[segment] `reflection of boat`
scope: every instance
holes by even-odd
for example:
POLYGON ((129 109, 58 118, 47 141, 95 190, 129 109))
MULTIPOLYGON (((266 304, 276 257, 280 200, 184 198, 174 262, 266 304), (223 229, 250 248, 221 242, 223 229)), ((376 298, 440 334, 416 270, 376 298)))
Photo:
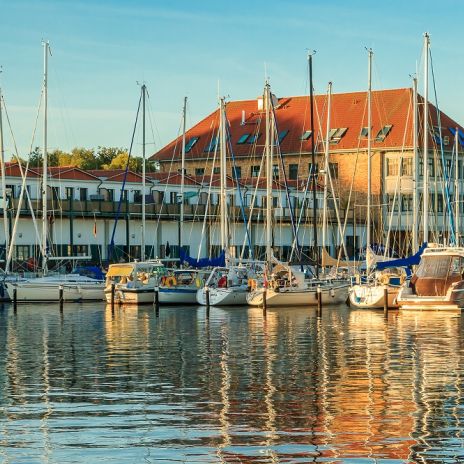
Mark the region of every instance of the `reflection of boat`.
POLYGON ((197 300, 196 297, 198 289, 203 285, 204 274, 208 271, 200 271, 192 269, 178 269, 180 270, 175 270, 169 275, 162 277, 160 286, 159 287, 159 302, 163 304, 197 304, 197 300))
POLYGON ((444 248, 429 248, 424 251, 419 265, 409 284, 403 286, 398 295, 397 300, 400 309, 431 310, 459 310, 464 307, 464 283, 462 272, 464 265, 464 247, 446 247, 444 248))
POLYGON ((120 303, 135 304, 153 303, 155 291, 158 287, 160 279, 166 272, 164 265, 158 260, 153 261, 116 264, 110 265, 106 278, 105 296, 107 302, 111 302, 111 297, 112 285, 115 285, 115 301, 120 303))

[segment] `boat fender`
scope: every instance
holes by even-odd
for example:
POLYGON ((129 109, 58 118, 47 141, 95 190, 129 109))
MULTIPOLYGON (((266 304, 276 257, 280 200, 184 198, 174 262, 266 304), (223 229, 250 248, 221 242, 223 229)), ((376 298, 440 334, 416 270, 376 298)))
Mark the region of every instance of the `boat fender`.
POLYGON ((380 281, 383 285, 388 285, 390 281, 390 276, 388 275, 382 275, 380 281))
POLYGON ((333 288, 331 288, 330 291, 330 295, 331 297, 335 297, 335 292, 333 288))
POLYGON ((176 286, 177 285, 177 281, 175 277, 174 276, 170 276, 165 279, 165 285, 168 287, 176 286))
POLYGON ((249 280, 248 278, 248 286, 249 286, 251 290, 256 290, 257 286, 257 281, 254 279, 250 278, 249 280))
POLYGON ((203 283, 201 278, 199 277, 197 277, 195 281, 196 286, 197 288, 201 288, 203 283))

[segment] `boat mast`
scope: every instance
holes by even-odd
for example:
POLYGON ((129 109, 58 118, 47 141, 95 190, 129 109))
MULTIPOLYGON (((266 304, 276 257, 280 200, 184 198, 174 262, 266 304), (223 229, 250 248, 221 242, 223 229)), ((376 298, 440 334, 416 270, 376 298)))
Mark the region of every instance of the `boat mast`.
POLYGON ((413 253, 417 252, 419 247, 418 242, 418 221, 417 221, 419 201, 419 192, 418 188, 419 182, 418 144, 417 142, 418 120, 417 88, 417 78, 415 75, 413 78, 413 177, 413 208, 412 241, 412 249, 413 253))
POLYGON ((366 239, 366 266, 368 272, 371 264, 370 259, 371 233, 371 197, 372 193, 371 170, 371 147, 372 117, 371 104, 372 82, 372 62, 373 52, 371 48, 368 51, 368 81, 367 104, 368 120, 367 122, 368 126, 367 141, 367 211, 366 220, 367 224, 366 239))
POLYGON ((49 41, 43 42, 44 50, 44 66, 43 87, 44 109, 43 134, 43 168, 42 191, 42 266, 43 274, 47 275, 47 259, 48 255, 47 246, 48 224, 47 209, 47 191, 48 185, 47 181, 48 165, 47 142, 47 137, 48 95, 47 89, 48 85, 48 65, 49 41))
POLYGON ((185 172, 185 158, 186 136, 186 117, 187 97, 184 97, 183 112, 182 111, 183 129, 182 140, 181 163, 181 175, 180 206, 179 227, 178 232, 178 236, 179 258, 182 247, 183 239, 184 206, 184 194, 185 172))
POLYGON ((429 56, 430 38, 427 32, 424 35, 424 52, 425 56, 424 63, 424 108, 423 115, 424 113, 423 134, 423 178, 424 176, 423 185, 423 241, 428 243, 429 235, 429 224, 428 220, 429 202, 429 185, 428 152, 428 78, 429 56))
POLYGON ((317 219, 316 215, 317 211, 316 184, 316 178, 317 174, 315 152, 314 116, 314 106, 313 85, 312 62, 312 57, 315 52, 309 52, 308 56, 309 84, 310 96, 310 118, 311 142, 311 171, 310 175, 312 176, 313 221, 313 226, 314 248, 316 278, 319 278, 319 268, 320 256, 318 244, 317 229, 317 219))
POLYGON ((146 195, 145 191, 146 187, 146 116, 146 86, 144 83, 142 86, 142 107, 143 111, 142 132, 142 199, 142 219, 141 242, 141 261, 145 261, 146 237, 145 239, 146 221, 146 195))
POLYGON ((460 233, 459 228, 459 224, 460 206, 459 202, 460 198, 459 179, 459 162, 458 158, 459 150, 459 129, 460 128, 456 127, 455 138, 455 157, 456 155, 455 164, 455 234, 456 246, 458 247, 460 246, 459 233, 460 233))
POLYGON ((8 216, 6 190, 5 168, 4 149, 3 131, 2 116, 2 109, 3 101, 2 92, 0 86, 0 151, 1 187, 2 191, 3 211, 4 232, 5 238, 5 258, 6 262, 5 269, 5 273, 8 274, 9 270, 9 262, 6 258, 9 248, 9 237, 8 216))
POLYGON ((265 116, 265 128, 266 132, 265 137, 265 147, 266 169, 266 258, 267 264, 270 270, 272 257, 272 220, 271 216, 272 212, 272 185, 273 181, 272 168, 271 130, 271 123, 270 100, 271 96, 269 83, 266 81, 264 94, 265 116))
POLYGON ((219 129, 220 145, 220 219, 221 241, 221 247, 223 251, 226 250, 226 255, 228 255, 228 235, 227 212, 227 205, 226 184, 227 180, 226 171, 226 128, 225 105, 225 97, 220 97, 220 125, 219 129))
POLYGON ((323 209, 322 238, 322 248, 324 255, 326 250, 327 220, 327 206, 328 184, 329 155, 329 138, 330 130, 331 108, 332 86, 332 82, 328 82, 328 104, 326 130, 325 156, 324 175, 324 186, 323 209))

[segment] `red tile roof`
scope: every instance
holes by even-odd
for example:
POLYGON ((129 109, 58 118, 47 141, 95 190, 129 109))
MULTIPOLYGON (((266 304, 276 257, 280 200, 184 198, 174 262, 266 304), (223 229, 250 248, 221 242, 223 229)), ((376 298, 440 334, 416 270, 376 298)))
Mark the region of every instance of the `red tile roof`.
MULTIPOLYGON (((407 88, 388 90, 372 91, 372 147, 386 149, 412 146, 412 90, 407 88), (386 125, 393 125, 384 141, 375 141, 377 134, 386 125)), ((258 110, 258 101, 254 100, 232 101, 227 104, 227 117, 230 124, 231 140, 235 157, 252 156, 255 151, 260 157, 263 150, 265 125, 263 112, 258 110), (245 134, 251 134, 260 133, 256 146, 247 143, 237 144, 238 140, 245 134), (245 115, 245 124, 242 124, 242 111, 245 115)), ((348 128, 338 144, 330 144, 331 150, 348 151, 367 147, 367 138, 360 138, 361 129, 367 126, 367 92, 353 92, 332 95, 331 128, 348 128)), ((307 153, 311 151, 312 138, 302 142, 301 137, 305 131, 310 129, 310 109, 308 96, 279 98, 275 113, 279 132, 289 130, 280 145, 282 153, 287 154, 307 153)), ((212 159, 213 153, 204 151, 218 131, 219 114, 217 109, 190 129, 186 135, 187 144, 194 137, 200 138, 186 155, 186 159, 212 159)), ((318 143, 325 138, 327 111, 327 95, 316 95, 315 100, 315 132, 318 143)), ((181 136, 153 155, 150 159, 165 161, 181 158, 181 136)), ((444 135, 451 135, 447 127, 462 127, 442 112, 441 122, 444 135)), ((438 120, 435 107, 429 103, 431 124, 436 125, 438 120)), ((321 151, 322 145, 315 149, 321 151)))

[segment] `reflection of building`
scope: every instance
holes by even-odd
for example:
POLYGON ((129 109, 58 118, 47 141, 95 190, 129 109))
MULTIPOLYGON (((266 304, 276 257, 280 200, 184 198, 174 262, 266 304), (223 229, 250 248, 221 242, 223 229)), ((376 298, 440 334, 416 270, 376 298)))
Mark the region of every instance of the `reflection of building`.
MULTIPOLYGON (((374 91, 372 95, 372 185, 374 197, 373 204, 377 219, 376 240, 382 243, 381 234, 389 211, 393 206, 397 213, 394 217, 393 226, 404 232, 410 230, 412 221, 413 129, 413 89, 404 89, 374 91), (397 182, 401 193, 394 198, 397 182)), ((346 210, 351 184, 354 192, 349 211, 351 221, 361 221, 365 216, 367 181, 367 92, 352 92, 333 95, 330 137, 330 171, 335 183, 336 196, 341 199, 341 211, 346 210)), ((286 175, 290 185, 307 181, 311 168, 310 151, 314 139, 317 156, 317 172, 323 168, 324 143, 326 136, 327 96, 321 95, 315 97, 315 133, 313 138, 310 130, 309 101, 308 96, 274 98, 277 136, 283 160, 284 170, 276 156, 273 176, 282 181, 286 175)), ((233 150, 238 177, 244 182, 259 175, 264 146, 265 121, 261 96, 254 100, 231 101, 227 105, 227 114, 230 125, 230 144, 233 150)), ((213 160, 218 141, 219 112, 216 110, 190 129, 186 135, 186 173, 191 176, 208 177, 212 169, 213 160)), ((436 156, 429 157, 431 179, 442 176, 441 158, 437 153, 442 142, 448 175, 454 176, 451 155, 456 127, 463 128, 445 114, 441 113, 441 134, 435 107, 430 104, 430 152, 436 156)), ((180 170, 181 139, 180 136, 151 157, 159 162, 163 172, 174 172, 180 170)), ((439 226, 443 224, 444 200, 442 193, 435 195, 435 189, 431 187, 431 207, 436 213, 435 220, 439 226)), ((361 247, 362 230, 346 233, 348 245, 361 247)), ((419 126, 422 127, 422 99, 419 98, 419 126)), ((461 162, 459 177, 464 180, 464 168, 461 162)), ((233 164, 230 158, 229 176, 233 176, 233 164)), ((418 168, 421 176, 423 169, 420 156, 418 168)), ((422 132, 419 128, 419 144, 422 144, 422 132)), ((464 146, 464 131, 460 143, 464 146)))

